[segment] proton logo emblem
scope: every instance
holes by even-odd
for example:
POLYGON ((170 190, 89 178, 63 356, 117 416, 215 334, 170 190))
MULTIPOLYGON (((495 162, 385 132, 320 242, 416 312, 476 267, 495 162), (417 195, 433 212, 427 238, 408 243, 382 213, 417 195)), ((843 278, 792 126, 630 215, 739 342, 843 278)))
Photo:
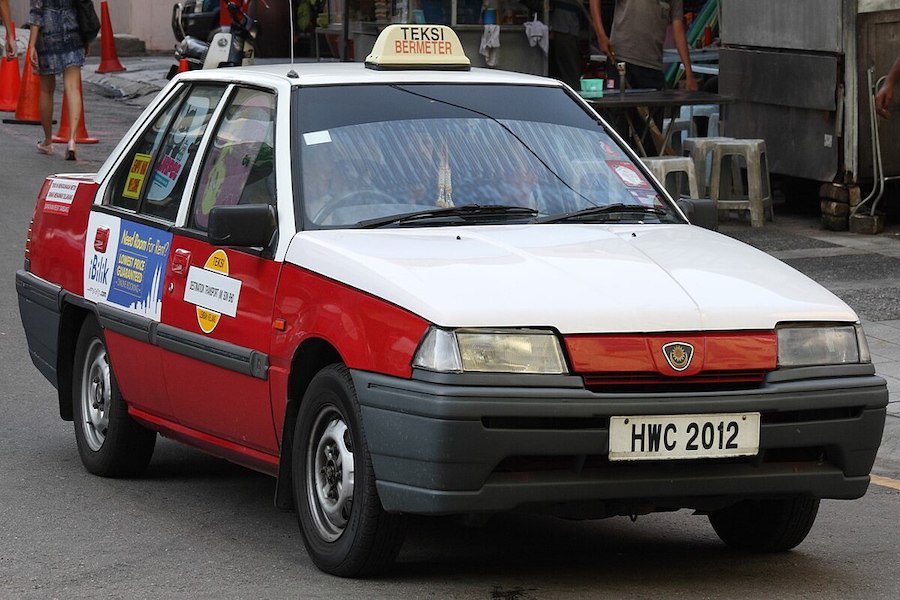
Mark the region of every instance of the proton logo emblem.
POLYGON ((686 370, 690 365, 692 358, 694 349, 692 345, 681 341, 666 344, 662 346, 663 353, 667 362, 672 369, 679 372, 686 370))

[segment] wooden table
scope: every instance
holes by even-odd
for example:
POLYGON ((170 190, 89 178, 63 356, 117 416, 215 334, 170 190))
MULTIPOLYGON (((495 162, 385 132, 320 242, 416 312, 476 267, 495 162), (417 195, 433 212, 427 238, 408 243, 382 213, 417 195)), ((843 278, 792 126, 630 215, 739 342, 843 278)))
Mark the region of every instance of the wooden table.
POLYGON ((675 89, 652 90, 627 89, 623 91, 615 90, 607 90, 602 98, 585 99, 588 103, 604 117, 623 113, 631 131, 619 133, 635 141, 638 152, 646 156, 664 153, 669 144, 675 119, 683 106, 712 105, 726 105, 734 102, 734 98, 710 92, 675 89), (668 117, 669 123, 662 135, 661 143, 658 151, 650 153, 646 151, 647 136, 651 131, 651 116, 653 109, 662 109, 664 121, 668 117), (640 115, 641 123, 636 124, 633 119, 636 112, 640 115))

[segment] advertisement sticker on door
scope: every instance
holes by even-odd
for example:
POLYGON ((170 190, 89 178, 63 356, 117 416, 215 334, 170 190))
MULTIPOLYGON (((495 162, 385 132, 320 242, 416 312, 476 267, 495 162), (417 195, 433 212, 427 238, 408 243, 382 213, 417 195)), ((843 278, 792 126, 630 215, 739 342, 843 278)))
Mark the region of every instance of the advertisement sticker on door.
POLYGON ((156 320, 160 319, 164 272, 171 246, 172 237, 170 233, 101 213, 91 213, 85 251, 84 291, 86 300, 114 305, 127 311, 156 320))

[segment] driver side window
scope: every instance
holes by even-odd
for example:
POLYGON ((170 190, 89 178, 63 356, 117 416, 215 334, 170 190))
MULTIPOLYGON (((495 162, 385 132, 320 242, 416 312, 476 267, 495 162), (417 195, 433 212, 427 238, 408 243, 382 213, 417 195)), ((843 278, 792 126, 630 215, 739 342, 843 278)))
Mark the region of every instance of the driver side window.
POLYGON ((258 204, 276 204, 276 199, 274 158, 275 116, 275 94, 266 91, 254 89, 239 89, 226 109, 209 148, 198 182, 192 205, 189 226, 200 231, 207 231, 210 210, 215 206, 258 204))

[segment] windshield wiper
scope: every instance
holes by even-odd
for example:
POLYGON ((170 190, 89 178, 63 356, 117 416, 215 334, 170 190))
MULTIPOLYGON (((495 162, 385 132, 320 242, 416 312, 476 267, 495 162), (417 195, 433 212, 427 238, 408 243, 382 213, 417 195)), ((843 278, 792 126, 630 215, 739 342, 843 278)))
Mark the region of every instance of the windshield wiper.
POLYGON ((517 218, 533 217, 538 214, 538 210, 526 207, 505 205, 488 205, 468 204, 466 205, 431 209, 395 215, 362 221, 357 224, 360 228, 376 228, 391 225, 402 225, 432 220, 431 224, 462 223, 481 220, 512 217, 517 218))
POLYGON ((591 207, 574 212, 560 215, 553 215, 539 219, 535 222, 542 223, 556 223, 570 221, 588 221, 599 216, 610 215, 616 213, 632 213, 651 214, 659 216, 663 216, 669 214, 665 210, 655 207, 636 204, 615 203, 607 205, 591 207))

